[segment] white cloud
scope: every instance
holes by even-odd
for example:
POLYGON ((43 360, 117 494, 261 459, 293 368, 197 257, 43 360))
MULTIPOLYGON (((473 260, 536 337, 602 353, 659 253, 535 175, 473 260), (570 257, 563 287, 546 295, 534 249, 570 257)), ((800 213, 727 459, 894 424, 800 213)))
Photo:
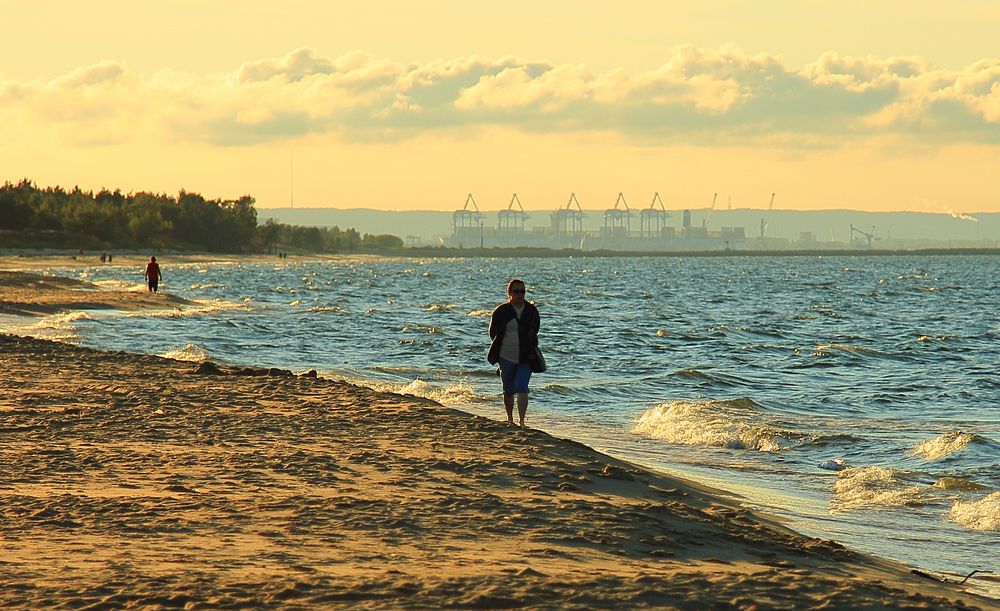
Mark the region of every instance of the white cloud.
POLYGON ((319 74, 328 74, 336 70, 335 64, 330 60, 317 55, 315 51, 306 48, 302 48, 292 52, 280 59, 268 59, 245 63, 237 72, 236 80, 241 83, 264 81, 277 77, 282 76, 289 81, 297 81, 308 76, 319 74))
POLYGON ((94 85, 101 85, 115 82, 125 74, 126 70, 125 63, 106 61, 95 65, 78 68, 67 74, 51 81, 50 86, 56 89, 71 90, 94 85))
POLYGON ((836 147, 848 141, 904 134, 924 139, 929 143, 1000 142, 1000 59, 984 59, 956 72, 931 68, 919 58, 844 57, 830 51, 799 71, 789 70, 777 55, 745 53, 731 44, 715 50, 680 46, 655 70, 635 74, 620 69, 597 73, 584 66, 477 56, 405 65, 356 51, 333 59, 310 49, 298 49, 282 57, 246 62, 231 73, 198 75, 164 71, 148 76, 132 73, 119 61, 82 67, 52 81, 0 82, 0 114, 13 111, 66 132, 100 132, 112 139, 145 136, 198 140, 227 145, 246 145, 315 133, 334 132, 358 139, 398 139, 426 131, 496 126, 533 131, 618 131, 624 138, 646 143, 667 137, 673 142, 739 144, 780 141, 784 147, 811 147, 822 141, 836 147))

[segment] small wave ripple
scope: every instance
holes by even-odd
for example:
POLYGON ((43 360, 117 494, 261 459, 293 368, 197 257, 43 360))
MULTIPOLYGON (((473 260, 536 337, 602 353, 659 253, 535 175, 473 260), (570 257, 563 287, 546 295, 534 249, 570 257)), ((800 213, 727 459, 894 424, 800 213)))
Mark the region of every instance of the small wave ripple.
POLYGON ((455 309, 456 306, 452 304, 441 304, 434 303, 430 304, 426 304, 422 306, 422 309, 427 312, 448 311, 455 309))

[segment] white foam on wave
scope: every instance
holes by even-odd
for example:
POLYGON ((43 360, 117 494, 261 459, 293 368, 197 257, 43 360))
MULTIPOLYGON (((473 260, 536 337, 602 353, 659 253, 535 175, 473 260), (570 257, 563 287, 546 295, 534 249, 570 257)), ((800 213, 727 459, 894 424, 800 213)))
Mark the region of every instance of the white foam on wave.
POLYGON ((465 315, 471 317, 483 317, 481 318, 491 317, 492 312, 488 310, 472 310, 465 315))
POLYGON ((910 452, 914 455, 920 457, 926 460, 935 460, 962 450, 966 447, 975 439, 975 435, 958 431, 951 431, 943 434, 937 437, 920 443, 910 452))
POLYGON ((442 386, 436 386, 421 379, 417 378, 407 383, 395 383, 383 381, 367 380, 352 380, 352 382, 378 391, 412 395, 432 400, 447 406, 462 407, 487 400, 487 398, 477 394, 472 386, 463 382, 442 386))
POLYGON ((201 362, 207 360, 209 357, 208 353, 201 347, 197 345, 188 343, 184 348, 179 349, 169 350, 161 354, 162 357, 182 361, 201 362))
POLYGON ((815 349, 815 352, 826 353, 833 351, 846 352, 850 353, 877 356, 885 355, 881 351, 857 345, 840 343, 830 343, 828 344, 818 344, 815 349))
POLYGON ((834 486, 834 495, 830 503, 832 510, 849 511, 867 507, 898 507, 924 504, 927 500, 920 487, 908 484, 903 477, 905 473, 893 468, 877 466, 867 467, 848 467, 838 473, 838 478, 834 486))
POLYGON ((221 311, 234 310, 251 311, 251 307, 246 303, 234 302, 223 300, 194 300, 195 305, 178 307, 173 309, 133 311, 125 313, 124 317, 151 318, 178 318, 210 314, 221 311))
POLYGON ((763 422, 752 401, 746 398, 733 400, 673 401, 658 405, 644 412, 639 418, 632 432, 638 434, 680 445, 702 446, 752 450, 771 452, 781 450, 780 438, 782 433, 763 422))
POLYGON ((423 310, 428 312, 443 311, 449 311, 455 309, 456 306, 451 304, 427 304, 422 307, 423 310))
POLYGON ((436 387, 420 379, 416 379, 396 391, 402 394, 410 394, 430 399, 445 405, 462 405, 485 399, 476 394, 472 386, 461 382, 440 387, 436 387))
POLYGON ((307 312, 318 313, 333 312, 335 313, 344 311, 342 307, 338 306, 329 306, 317 305, 308 308, 307 312))
POLYGON ((404 325, 401 330, 404 333, 416 333, 437 334, 442 333, 442 328, 434 326, 412 325, 404 325))
POLYGON ((149 290, 145 283, 135 282, 117 279, 107 279, 105 280, 97 280, 92 283, 104 290, 109 290, 129 292, 143 292, 149 290))
POLYGON ((993 493, 979 500, 966 502, 958 501, 952 507, 949 514, 951 520, 971 530, 988 531, 1000 531, 1000 492, 993 493))
POLYGON ((55 341, 68 342, 77 339, 79 335, 76 330, 74 324, 81 321, 94 319, 91 315, 84 311, 74 311, 47 316, 39 319, 30 319, 30 323, 10 326, 6 331, 15 335, 28 336, 55 341))

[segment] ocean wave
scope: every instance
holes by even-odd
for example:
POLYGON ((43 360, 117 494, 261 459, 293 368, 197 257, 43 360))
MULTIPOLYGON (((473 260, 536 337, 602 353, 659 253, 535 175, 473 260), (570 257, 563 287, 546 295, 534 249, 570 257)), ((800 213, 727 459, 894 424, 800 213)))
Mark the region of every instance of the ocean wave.
POLYGON ((672 375, 682 378, 705 381, 715 385, 730 386, 738 385, 737 383, 711 374, 697 369, 684 369, 676 372, 672 375))
POLYGON ((401 330, 404 333, 415 333, 438 334, 443 333, 443 329, 439 327, 433 326, 411 325, 404 325, 401 330))
POLYGON ((465 314, 468 317, 480 317, 484 318, 491 317, 492 312, 488 310, 473 310, 465 314))
POLYGON ((906 481, 905 472, 888 467, 870 466, 868 467, 848 467, 838 472, 838 478, 834 486, 834 495, 830 502, 831 509, 835 511, 849 511, 865 508, 882 508, 925 505, 930 501, 921 488, 906 481))
POLYGON ((655 406, 642 414, 633 429, 633 433, 676 444, 774 452, 786 448, 780 443, 787 433, 774 428, 761 419, 759 406, 748 397, 728 400, 673 401, 655 406))
MULTIPOLYGON (((338 306, 327 306, 318 305, 307 308, 307 312, 320 313, 332 312, 336 313, 344 311, 342 307, 338 306)), ((370 308, 366 313, 367 314, 373 313, 375 311, 374 308, 370 308)))
POLYGON ((209 357, 208 353, 201 347, 197 345, 189 343, 183 348, 179 349, 169 350, 159 355, 160 356, 166 358, 182 361, 201 362, 207 360, 209 357))
POLYGON ((823 447, 834 445, 849 445, 857 442, 863 440, 863 437, 847 433, 831 433, 829 434, 816 434, 812 435, 808 438, 807 443, 814 446, 823 447))
POLYGON ((148 290, 146 284, 144 283, 115 279, 106 279, 104 280, 96 280, 92 283, 104 290, 108 290, 130 292, 144 292, 148 290))
POLYGON ((372 365, 373 370, 386 373, 402 375, 406 376, 419 374, 425 371, 423 368, 406 365, 387 365, 381 364, 381 365, 372 365))
POLYGON ((477 394, 472 386, 463 382, 456 383, 443 386, 437 386, 419 378, 406 383, 397 383, 373 380, 355 380, 351 382, 373 389, 377 391, 411 395, 432 400, 447 406, 460 406, 483 402, 491 399, 477 394))
POLYGON ((942 476, 931 487, 938 490, 951 491, 979 491, 987 488, 986 486, 977 483, 965 477, 942 476))
POLYGON ((74 324, 80 321, 93 320, 93 316, 85 311, 72 311, 63 313, 47 316, 29 324, 15 325, 9 328, 8 332, 17 335, 27 336, 54 341, 69 342, 78 339, 79 335, 74 324))
POLYGON ((971 442, 977 440, 978 436, 974 434, 966 433, 959 431, 951 431, 942 434, 935 438, 919 443, 911 452, 912 455, 917 456, 926 460, 935 460, 962 450, 966 448, 971 442))
POLYGON ((673 374, 681 378, 702 379, 712 381, 716 380, 711 375, 696 369, 685 369, 683 370, 679 370, 673 374))
POLYGON ((815 349, 814 355, 818 353, 827 354, 832 351, 871 356, 884 356, 887 354, 878 350, 856 345, 839 343, 830 343, 828 344, 818 344, 815 349))
POLYGON ((916 341, 920 343, 943 342, 952 339, 952 336, 943 335, 941 336, 932 336, 920 335, 916 341))
POLYGON ((452 304, 426 304, 422 306, 423 310, 428 312, 445 311, 449 311, 455 309, 456 306, 452 304))
POLYGON ((245 303, 222 300, 195 300, 193 305, 160 310, 146 310, 126 312, 122 315, 127 318, 180 318, 205 315, 221 311, 232 310, 251 311, 251 307, 245 303))
POLYGON ((951 520, 971 530, 986 531, 1000 531, 1000 492, 994 492, 989 495, 976 501, 957 501, 952 507, 949 514, 951 520))

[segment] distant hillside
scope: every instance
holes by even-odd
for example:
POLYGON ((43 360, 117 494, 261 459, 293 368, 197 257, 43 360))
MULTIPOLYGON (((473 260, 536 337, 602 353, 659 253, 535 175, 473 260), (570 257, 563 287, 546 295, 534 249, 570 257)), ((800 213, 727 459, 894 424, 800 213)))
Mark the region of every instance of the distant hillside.
MULTIPOLYGON (((959 219, 950 215, 913 212, 869 212, 845 210, 805 211, 745 209, 721 210, 693 209, 692 224, 700 227, 705 220, 712 231, 724 227, 744 227, 748 238, 759 237, 761 220, 766 219, 766 237, 798 241, 803 233, 809 232, 818 242, 850 242, 851 225, 878 236, 880 245, 902 247, 959 246, 996 246, 1000 241, 1000 213, 985 213, 959 219)), ((272 218, 279 222, 295 225, 329 227, 353 227, 362 233, 395 234, 408 243, 436 244, 440 236, 452 234, 452 211, 387 211, 368 209, 296 208, 258 209, 260 223, 272 218)), ((524 227, 529 231, 534 227, 548 227, 551 222, 550 211, 530 211, 524 227)), ((584 230, 597 232, 603 224, 603 210, 585 210, 584 230)), ((497 211, 483 211, 483 224, 488 227, 497 226, 497 211)), ((671 210, 668 226, 681 227, 682 211, 671 210)), ((633 208, 632 229, 638 232, 640 225, 640 211, 633 208)))

